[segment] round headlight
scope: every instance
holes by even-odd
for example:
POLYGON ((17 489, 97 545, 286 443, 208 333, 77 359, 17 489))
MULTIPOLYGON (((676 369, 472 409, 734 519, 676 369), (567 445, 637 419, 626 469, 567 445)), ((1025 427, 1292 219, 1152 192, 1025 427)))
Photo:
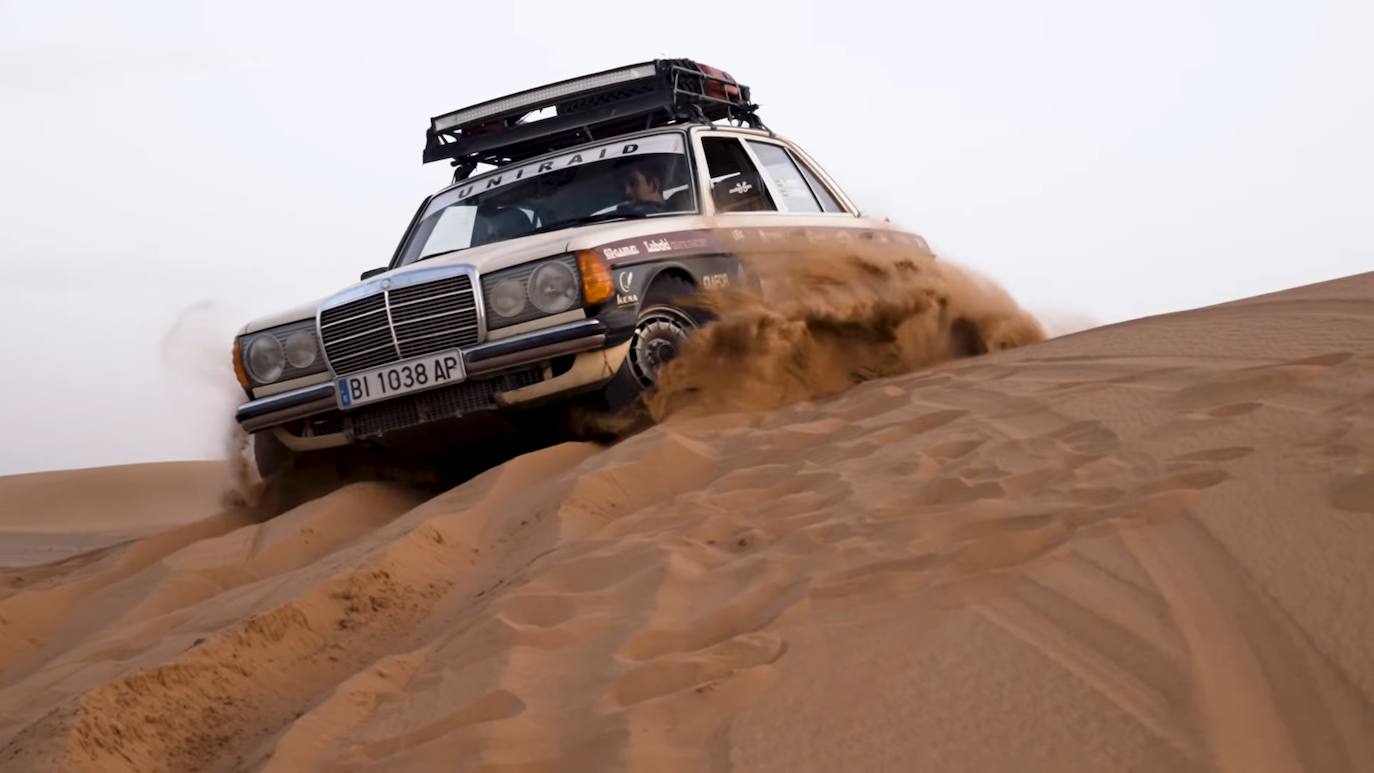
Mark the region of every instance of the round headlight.
POLYGON ((271 383, 282 375, 284 364, 284 354, 280 343, 272 334, 261 334, 252 339, 247 348, 246 364, 251 376, 260 384, 271 383))
POLYGON ((507 279, 494 286, 488 296, 488 300, 494 312, 502 317, 514 317, 524 310, 526 303, 525 287, 516 279, 507 279))
POLYGON ((292 333, 285 339, 284 348, 285 359, 293 368, 302 369, 310 366, 317 360, 317 349, 314 335, 308 331, 299 330, 292 333))
POLYGON ((577 278, 573 270, 565 264, 558 262, 548 262, 538 267, 531 276, 528 288, 529 297, 534 306, 546 314, 552 314, 569 309, 577 302, 579 294, 577 278))

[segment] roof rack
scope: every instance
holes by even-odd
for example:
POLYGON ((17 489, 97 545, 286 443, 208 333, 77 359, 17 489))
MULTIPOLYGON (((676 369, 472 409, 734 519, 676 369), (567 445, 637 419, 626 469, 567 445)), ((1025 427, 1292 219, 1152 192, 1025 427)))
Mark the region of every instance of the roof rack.
POLYGON ((467 177, 478 163, 502 165, 598 139, 674 123, 733 120, 761 128, 748 87, 736 82, 727 72, 685 59, 660 59, 605 71, 535 88, 434 117, 426 134, 425 163, 449 158, 457 169, 454 181, 467 177), (552 115, 533 116, 552 109, 552 115))

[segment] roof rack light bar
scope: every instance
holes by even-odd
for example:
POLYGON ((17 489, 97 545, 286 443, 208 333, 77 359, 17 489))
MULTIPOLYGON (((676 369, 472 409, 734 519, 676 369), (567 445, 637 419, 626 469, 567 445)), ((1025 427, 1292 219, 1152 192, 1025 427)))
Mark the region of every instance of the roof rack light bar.
POLYGON ((477 163, 500 165, 609 136, 683 122, 710 122, 728 118, 761 128, 748 88, 724 71, 686 59, 657 59, 554 83, 480 103, 432 118, 423 155, 424 163, 447 159, 457 168, 456 178, 466 176, 477 163))
POLYGON ((559 99, 632 81, 655 77, 658 71, 654 62, 649 62, 564 81, 493 100, 431 119, 434 132, 443 132, 458 126, 527 107, 532 109, 555 101, 559 99))

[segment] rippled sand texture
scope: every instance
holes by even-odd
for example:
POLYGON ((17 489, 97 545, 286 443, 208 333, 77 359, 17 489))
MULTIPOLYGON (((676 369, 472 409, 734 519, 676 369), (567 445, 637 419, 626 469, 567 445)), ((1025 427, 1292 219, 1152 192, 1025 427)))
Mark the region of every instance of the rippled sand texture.
POLYGON ((678 417, 609 449, 571 443, 522 457, 428 502, 386 483, 355 483, 259 525, 231 512, 57 564, 0 573, 0 769, 97 771, 732 770, 1356 771, 1374 768, 1374 273, 1217 307, 1133 322, 862 384, 836 397, 772 410, 678 417))

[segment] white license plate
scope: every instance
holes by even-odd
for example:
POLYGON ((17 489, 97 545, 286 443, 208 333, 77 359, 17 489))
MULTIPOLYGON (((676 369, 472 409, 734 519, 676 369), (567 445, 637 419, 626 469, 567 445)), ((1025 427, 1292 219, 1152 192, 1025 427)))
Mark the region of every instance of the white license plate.
POLYGON ((356 408, 361 405, 443 385, 461 382, 465 379, 464 363, 461 352, 455 350, 404 361, 382 367, 341 377, 336 380, 338 406, 342 409, 356 408))

